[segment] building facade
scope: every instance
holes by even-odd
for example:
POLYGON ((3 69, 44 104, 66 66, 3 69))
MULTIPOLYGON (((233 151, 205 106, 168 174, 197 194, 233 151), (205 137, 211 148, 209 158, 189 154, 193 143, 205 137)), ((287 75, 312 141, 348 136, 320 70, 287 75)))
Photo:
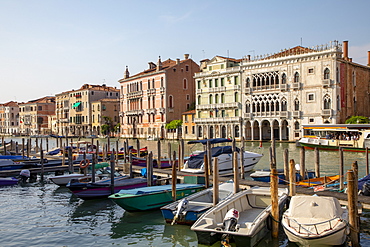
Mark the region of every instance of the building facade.
POLYGON ((119 80, 121 87, 120 113, 121 127, 121 136, 129 138, 166 138, 165 125, 173 120, 180 120, 182 113, 190 109, 195 103, 194 73, 199 72, 199 66, 185 54, 184 60, 176 59, 176 61, 169 59, 162 62, 159 57, 157 64, 149 61, 149 68, 138 74, 130 76, 127 67, 123 79, 119 80))
POLYGON ((104 130, 104 126, 109 126, 109 133, 104 133, 111 136, 114 129, 119 126, 119 99, 101 99, 92 103, 92 135, 103 135, 102 130, 104 130))
MULTIPOLYGON (((248 140, 270 140, 274 138, 278 140, 297 140, 302 136, 300 126, 310 124, 332 124, 343 123, 351 116, 358 115, 370 117, 370 110, 367 106, 370 102, 370 66, 370 52, 369 56, 369 64, 366 66, 355 63, 348 56, 348 41, 341 43, 335 41, 328 44, 309 48, 299 46, 276 53, 252 58, 247 56, 240 60, 230 60, 236 62, 230 67, 217 65, 223 60, 219 56, 206 63, 205 69, 195 75, 198 84, 197 91, 197 115, 195 120, 197 124, 198 138, 229 137, 238 138, 243 137, 248 140), (230 78, 240 76, 240 88, 237 87, 237 82, 230 81, 234 87, 229 89, 223 88, 215 81, 225 77, 228 73, 230 78), (217 93, 219 98, 222 91, 225 95, 229 91, 229 99, 216 98, 217 93), (219 103, 227 104, 229 110, 219 103), (220 115, 220 110, 226 113, 220 115)), ((224 58, 223 63, 229 60, 224 58)))
POLYGON ((196 111, 197 110, 189 110, 191 111, 184 112, 182 115, 182 137, 183 139, 192 140, 196 139, 196 126, 194 122, 196 111))
POLYGON ((103 99, 119 99, 119 89, 118 89, 104 85, 96 85, 84 84, 80 89, 63 92, 59 94, 56 94, 56 109, 55 113, 57 120, 57 133, 55 134, 66 136, 87 136, 93 134, 93 128, 92 119, 93 111, 92 106, 93 102, 103 99))
POLYGON ((47 96, 42 98, 34 100, 29 101, 25 103, 19 103, 19 130, 20 134, 25 135, 44 135, 51 134, 51 130, 49 127, 49 119, 48 121, 49 116, 55 114, 55 96, 47 96))

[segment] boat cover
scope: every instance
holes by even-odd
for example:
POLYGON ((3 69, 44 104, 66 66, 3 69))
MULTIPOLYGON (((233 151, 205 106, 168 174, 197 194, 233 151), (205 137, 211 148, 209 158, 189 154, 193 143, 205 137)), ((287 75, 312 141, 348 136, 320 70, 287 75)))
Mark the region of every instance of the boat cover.
MULTIPOLYGON (((150 194, 154 193, 171 192, 172 190, 172 185, 170 184, 168 185, 160 185, 156 186, 144 187, 132 189, 127 189, 121 190, 116 194, 128 194, 133 195, 150 194)), ((204 185, 200 184, 176 184, 176 190, 188 189, 195 188, 204 187, 204 185)))
POLYGON ((293 196, 290 202, 289 209, 287 215, 288 217, 299 218, 324 219, 332 219, 337 217, 341 217, 343 213, 343 209, 340 205, 339 201, 335 197, 312 196, 293 196))
MULTIPOLYGON (((202 165, 204 160, 204 156, 206 153, 206 151, 205 151, 203 152, 202 152, 197 155, 191 156, 188 160, 188 168, 197 169, 201 168, 202 165)), ((222 154, 232 154, 232 146, 218 146, 220 147, 215 147, 211 148, 211 151, 212 157, 216 157, 222 154)), ((236 147, 236 151, 239 152, 239 148, 236 147)))
POLYGON ((369 180, 370 180, 370 174, 358 180, 358 189, 361 190, 363 189, 363 185, 369 180))
POLYGON ((222 143, 227 142, 232 142, 232 140, 231 139, 221 138, 212 138, 214 139, 209 139, 197 140, 189 141, 188 144, 193 144, 200 143, 204 145, 206 145, 209 140, 210 144, 222 143))

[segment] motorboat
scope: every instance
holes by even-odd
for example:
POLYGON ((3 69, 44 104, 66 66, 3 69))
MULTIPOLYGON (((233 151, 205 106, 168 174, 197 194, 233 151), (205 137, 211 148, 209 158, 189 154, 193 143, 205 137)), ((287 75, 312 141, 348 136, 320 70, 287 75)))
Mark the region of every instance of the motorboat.
MULTIPOLYGON (((266 170, 257 170, 250 174, 250 176, 253 180, 263 182, 270 182, 270 170, 268 169, 264 169, 266 170)), ((277 172, 278 172, 279 184, 284 184, 286 180, 284 172, 284 169, 278 169, 277 172)), ((307 171, 305 175, 305 179, 311 178, 310 179, 315 177, 315 172, 313 171, 307 171)), ((300 174, 298 170, 296 173, 296 181, 298 181, 302 180, 302 176, 300 174)))
MULTIPOLYGON (((218 146, 216 147, 212 147, 211 150, 212 162, 214 157, 218 157, 218 161, 219 173, 220 175, 231 174, 233 173, 233 167, 232 158, 233 150, 232 146, 218 146)), ((187 161, 185 162, 184 167, 179 171, 190 173, 204 173, 204 156, 207 152, 205 151, 195 155, 191 155, 187 161)), ((251 171, 261 158, 264 155, 248 151, 244 151, 243 155, 244 171, 247 172, 251 171)), ((240 163, 240 148, 235 148, 238 153, 238 166, 240 163)))
MULTIPOLYGON (((214 207, 202 215, 193 225, 190 229, 196 232, 199 244, 211 245, 218 241, 226 242, 227 244, 231 241, 235 242, 236 246, 255 246, 271 229, 272 223, 272 219, 270 215, 271 209, 271 196, 270 187, 253 187, 249 189, 241 191, 229 198, 219 203, 214 207)), ((278 188, 278 197, 279 213, 281 213, 288 196, 288 189, 284 188, 278 188)))
POLYGON ((10 186, 18 184, 19 180, 17 178, 11 177, 0 177, 0 187, 5 186, 10 186))
MULTIPOLYGON (((115 194, 109 196, 115 203, 127 211, 142 211, 154 209, 159 208, 172 202, 173 202, 172 195, 172 184, 168 185, 162 185, 133 189, 124 189, 115 194)), ((176 184, 176 199, 181 199, 187 196, 202 190, 206 187, 202 184, 176 184)))
POLYGON ((284 213, 281 221, 284 231, 290 242, 293 242, 303 246, 331 246, 344 244, 349 233, 349 219, 347 207, 342 207, 337 199, 333 197, 315 196, 292 196, 289 207, 284 213))
MULTIPOLYGON (((165 221, 172 224, 181 224, 192 225, 201 215, 214 206, 213 203, 214 188, 212 187, 193 194, 169 204, 160 208, 165 221)), ((218 197, 220 201, 224 200, 233 195, 234 186, 234 182, 226 182, 215 186, 219 186, 219 193, 218 197)))
POLYGON ((83 174, 75 173, 71 173, 73 174, 68 174, 60 175, 49 177, 50 180, 55 184, 60 185, 58 186, 63 186, 67 185, 70 181, 72 179, 86 178, 90 178, 91 180, 91 175, 87 175, 87 176, 83 174))
POLYGON ((311 187, 316 186, 325 185, 329 183, 333 183, 339 180, 340 179, 340 175, 335 175, 331 176, 325 176, 316 178, 312 178, 300 181, 295 184, 305 187, 311 187))

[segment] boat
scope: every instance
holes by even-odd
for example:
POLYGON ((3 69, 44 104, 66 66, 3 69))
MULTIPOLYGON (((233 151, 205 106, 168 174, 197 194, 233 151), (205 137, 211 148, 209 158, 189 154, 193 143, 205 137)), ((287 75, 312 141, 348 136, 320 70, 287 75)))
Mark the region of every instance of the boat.
MULTIPOLYGON (((133 156, 132 159, 132 165, 140 166, 145 167, 147 166, 147 160, 148 159, 144 158, 133 156)), ((167 168, 171 168, 172 166, 172 162, 171 160, 167 158, 163 158, 162 160, 161 158, 161 169, 167 168)), ((153 167, 155 168, 159 168, 158 161, 157 159, 153 159, 153 167)), ((175 166, 179 165, 178 164, 178 160, 175 161, 175 166)), ((185 161, 189 158, 185 158, 184 161, 185 161)))
POLYGON ((285 233, 290 241, 303 246, 332 246, 344 244, 349 233, 349 224, 348 211, 346 207, 342 207, 337 199, 333 197, 315 196, 293 196, 291 199, 288 210, 284 212, 281 222, 285 233))
MULTIPOLYGON (((168 223, 175 224, 173 223, 179 224, 192 225, 201 215, 214 206, 213 203, 213 196, 214 188, 211 187, 193 194, 169 204, 160 208, 165 221, 168 223)), ((234 182, 227 182, 219 185, 219 200, 221 201, 233 195, 234 186, 234 182)))
POLYGON ((306 149, 313 149, 317 148, 320 150, 334 151, 338 151, 340 148, 344 151, 351 152, 366 152, 366 147, 370 148, 370 124, 325 124, 323 125, 303 125, 303 136, 298 142, 298 144, 306 149))
MULTIPOLYGON (((255 246, 271 229, 271 219, 270 215, 271 209, 271 193, 269 187, 253 187, 249 189, 241 191, 229 198, 221 202, 205 213, 192 225, 191 230, 195 231, 199 244, 213 245, 215 242, 220 241, 227 244, 231 241, 235 241, 236 246, 255 246)), ((279 211, 281 213, 288 196, 288 189, 278 188, 278 199, 279 211)))
MULTIPOLYGON (((270 182, 270 170, 268 169, 264 170, 259 170, 254 172, 250 174, 250 176, 253 180, 263 182, 270 182)), ((279 184, 285 184, 285 176, 284 171, 283 169, 279 169, 277 170, 279 179, 279 184)), ((305 179, 312 178, 316 177, 315 176, 315 172, 313 171, 308 171, 307 173, 306 171, 305 179)), ((298 170, 296 173, 296 181, 298 181, 302 180, 302 176, 300 174, 298 170)))
POLYGON ((35 163, 17 162, 16 162, 11 159, 0 159, 0 171, 7 170, 16 170, 25 169, 36 168, 40 166, 39 164, 35 163))
MULTIPOLYGON (((154 209, 159 208, 172 202, 173 202, 172 193, 172 184, 168 185, 163 185, 146 187, 142 188, 132 189, 126 189, 122 190, 117 193, 108 197, 111 199, 118 205, 127 211, 142 211, 154 209)), ((204 189, 205 188, 203 184, 176 184, 176 199, 181 199, 191 194, 195 193, 204 189)))
MULTIPOLYGON (((217 156, 218 160, 219 173, 220 175, 233 174, 233 169, 232 158, 233 150, 232 146, 219 146, 211 148, 211 154, 212 158, 217 156)), ((204 156, 207 152, 205 151, 190 156, 185 163, 184 166, 181 170, 182 172, 193 173, 204 173, 204 156)), ((244 151, 243 155, 244 159, 244 171, 247 172, 251 171, 261 158, 263 155, 254 152, 244 151)), ((226 142, 231 142, 231 140, 223 138, 216 138, 214 139, 207 139, 203 140, 189 141, 188 144, 201 143, 205 145, 208 141, 212 144, 226 142)), ((239 155, 240 149, 236 147, 235 149, 238 153, 238 165, 240 162, 239 155)))
POLYGON ((105 198, 114 193, 116 193, 123 189, 130 189, 143 187, 147 187, 147 179, 142 177, 130 178, 127 176, 120 176, 114 178, 114 189, 112 194, 111 184, 111 179, 106 179, 95 182, 82 182, 77 179, 71 179, 69 183, 66 186, 73 194, 82 199, 86 199, 105 198))
POLYGON ((334 182, 339 180, 340 178, 340 176, 338 175, 335 175, 331 176, 327 176, 315 178, 312 178, 296 182, 296 185, 298 185, 306 187, 310 187, 314 186, 325 185, 328 183, 334 183, 334 182))
POLYGON ((17 178, 11 177, 0 177, 0 187, 5 186, 12 186, 18 184, 18 180, 19 181, 17 178))
MULTIPOLYGON (((71 173, 73 174, 68 174, 60 175, 49 177, 50 180, 55 184, 61 186, 65 186, 69 183, 71 179, 77 179, 84 178, 92 180, 91 179, 91 175, 87 175, 75 173, 71 173)), ((80 180, 79 180, 80 182, 82 181, 80 180)))

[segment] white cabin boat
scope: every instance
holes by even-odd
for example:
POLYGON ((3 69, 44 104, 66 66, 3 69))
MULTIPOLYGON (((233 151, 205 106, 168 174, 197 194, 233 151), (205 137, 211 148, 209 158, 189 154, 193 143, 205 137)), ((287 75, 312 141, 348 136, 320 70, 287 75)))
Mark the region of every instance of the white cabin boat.
POLYGON ((283 228, 290 242, 294 242, 302 246, 325 246, 342 245, 346 240, 348 233, 349 235, 348 211, 345 207, 341 207, 338 200, 332 197, 314 196, 293 196, 291 199, 289 209, 283 214, 282 223, 283 228))

